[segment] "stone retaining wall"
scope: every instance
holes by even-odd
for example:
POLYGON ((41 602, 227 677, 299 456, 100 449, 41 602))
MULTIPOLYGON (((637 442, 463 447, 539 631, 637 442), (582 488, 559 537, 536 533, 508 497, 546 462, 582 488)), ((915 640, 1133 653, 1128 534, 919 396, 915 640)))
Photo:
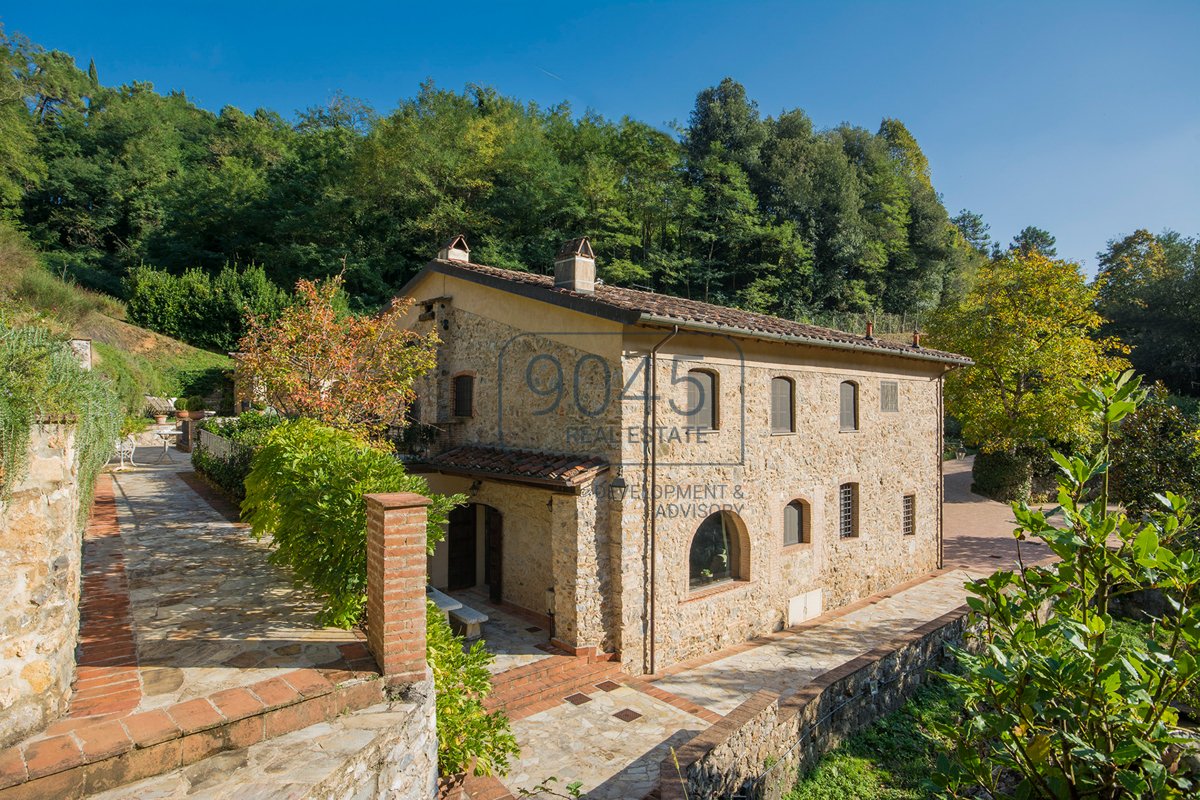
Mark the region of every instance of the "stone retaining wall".
POLYGON ((74 652, 78 633, 82 530, 79 511, 78 471, 73 427, 60 425, 35 426, 31 436, 28 474, 14 486, 11 496, 0 504, 0 627, 0 749, 40 730, 66 711, 75 674, 74 652))
POLYGON ((661 800, 738 797, 778 800, 792 788, 799 770, 806 769, 847 736, 899 707, 927 678, 928 671, 944 667, 950 658, 946 645, 963 645, 968 609, 963 606, 822 675, 796 693, 785 698, 766 690, 756 693, 735 710, 682 747, 675 758, 666 758, 662 765, 661 800))

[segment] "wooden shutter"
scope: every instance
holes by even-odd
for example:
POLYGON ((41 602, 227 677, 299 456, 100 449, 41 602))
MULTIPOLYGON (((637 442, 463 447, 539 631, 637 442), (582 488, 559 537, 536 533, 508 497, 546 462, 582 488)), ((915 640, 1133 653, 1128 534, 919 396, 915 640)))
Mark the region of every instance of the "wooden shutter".
POLYGON ((689 371, 688 391, 687 408, 692 411, 688 419, 689 426, 704 430, 711 430, 716 428, 716 419, 715 414, 716 404, 714 375, 706 371, 698 370, 689 371))
POLYGON ((805 542, 803 531, 803 508, 801 503, 794 501, 786 506, 784 516, 785 527, 784 544, 789 545, 805 542))
POLYGON ((886 412, 898 412, 898 382, 890 381, 881 382, 880 393, 881 411, 886 412))
POLYGON ((466 417, 473 416, 473 376, 464 375, 454 378, 454 412, 456 416, 462 416, 466 417))
POLYGON ((772 379, 771 390, 771 430, 776 433, 791 432, 795 430, 794 421, 794 394, 792 381, 786 378, 777 377, 772 379))
POLYGON ((858 430, 857 409, 857 386, 851 382, 842 382, 840 388, 840 428, 844 431, 858 430))

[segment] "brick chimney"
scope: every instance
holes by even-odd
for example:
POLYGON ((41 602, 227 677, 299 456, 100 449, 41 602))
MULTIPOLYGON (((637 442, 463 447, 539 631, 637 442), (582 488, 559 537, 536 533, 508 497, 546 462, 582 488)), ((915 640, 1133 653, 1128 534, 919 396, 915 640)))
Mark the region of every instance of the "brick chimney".
POLYGON ((555 287, 586 294, 595 293, 595 259, 588 237, 580 237, 569 241, 561 247, 555 259, 554 282, 555 287))
POLYGON ((464 262, 469 262, 469 247, 463 234, 458 234, 447 241, 439 251, 437 257, 440 260, 464 262))

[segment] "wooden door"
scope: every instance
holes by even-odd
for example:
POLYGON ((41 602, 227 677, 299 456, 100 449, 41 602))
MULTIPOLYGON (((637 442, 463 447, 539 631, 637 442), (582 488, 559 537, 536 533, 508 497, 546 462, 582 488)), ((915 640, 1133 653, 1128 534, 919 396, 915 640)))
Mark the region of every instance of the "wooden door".
POLYGON ((489 587, 489 598, 494 602, 500 602, 502 598, 503 546, 502 515, 497 509, 489 506, 484 506, 485 560, 485 581, 489 587))
POLYGON ((448 572, 447 585, 449 590, 465 589, 476 585, 476 561, 477 555, 476 540, 476 504, 468 504, 454 508, 450 513, 447 535, 448 559, 448 572))

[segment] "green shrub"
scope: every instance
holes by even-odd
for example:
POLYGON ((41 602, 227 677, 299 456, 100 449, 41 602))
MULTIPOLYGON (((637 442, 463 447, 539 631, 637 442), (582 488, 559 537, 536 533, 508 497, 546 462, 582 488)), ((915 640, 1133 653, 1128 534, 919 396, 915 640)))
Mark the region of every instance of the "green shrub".
POLYGON ((68 346, 44 329, 36 327, 12 328, 0 321, 0 494, 6 495, 27 470, 28 446, 33 426, 41 420, 70 418, 75 420, 81 518, 86 517, 97 475, 112 454, 122 420, 120 404, 111 384, 102 375, 82 368, 68 346))
POLYGON ((225 352, 235 349, 242 335, 247 313, 272 319, 289 303, 289 294, 269 280, 261 266, 251 266, 241 271, 236 265, 226 265, 215 277, 200 269, 190 269, 177 276, 166 271, 144 265, 131 270, 125 282, 128 316, 131 322, 206 349, 225 352))
POLYGON ((347 628, 359 622, 365 607, 366 561, 366 510, 363 496, 372 493, 413 492, 430 496, 428 536, 429 552, 441 537, 450 508, 466 499, 460 496, 431 496, 424 478, 406 473, 402 465, 389 453, 353 435, 303 419, 285 422, 270 432, 254 458, 245 482, 246 494, 241 510, 256 536, 273 536, 272 561, 290 567, 297 578, 313 588, 322 603, 319 622, 347 628))
POLYGON ((1028 455, 1022 452, 1008 452, 1002 451, 991 453, 980 452, 976 455, 973 464, 971 490, 977 494, 1000 501, 1027 500, 1032 490, 1033 474, 1032 462, 1028 455))
POLYGON ((1073 402, 1099 432, 1100 448, 1082 455, 1051 454, 1059 469, 1058 507, 1051 512, 1034 511, 1025 503, 1013 504, 1018 539, 1040 539, 1059 558, 1055 564, 999 572, 967 585, 972 613, 968 630, 969 649, 953 649, 961 672, 944 676, 964 699, 964 718, 937 731, 955 748, 939 762, 938 779, 952 797, 1035 798, 1179 798, 1196 796, 1187 769, 1179 769, 1178 713, 1173 704, 1196 686, 1200 671, 1194 654, 1200 646, 1200 554, 1190 547, 1199 524, 1188 501, 1164 488, 1162 510, 1142 521, 1108 509, 1108 451, 1114 429, 1142 400, 1137 380, 1127 373, 1105 377, 1098 386, 1079 391, 1073 402), (1161 592, 1172 612, 1159 621, 1161 639, 1115 633, 1110 603, 1116 596, 1146 590, 1161 592))
POLYGON ((1147 401, 1124 420, 1112 446, 1112 480, 1113 498, 1124 505, 1132 514, 1143 515, 1160 506, 1155 495, 1165 487, 1194 496, 1200 496, 1200 431, 1195 420, 1189 418, 1177 407, 1169 402, 1163 386, 1152 391, 1147 401))
POLYGON ((439 774, 450 776, 464 773, 474 760, 474 771, 476 775, 504 774, 508 772, 509 759, 520 753, 506 716, 499 712, 488 713, 482 702, 491 690, 490 674, 487 667, 493 658, 480 639, 466 649, 463 639, 453 634, 443 615, 431 602, 427 606, 427 657, 433 677, 436 702, 439 774))
POLYGON ((251 411, 230 419, 213 418, 198 422, 200 428, 230 440, 235 444, 227 458, 208 452, 199 441, 192 454, 193 468, 239 502, 245 498, 245 483, 255 453, 270 431, 282 423, 284 419, 277 415, 251 411))

